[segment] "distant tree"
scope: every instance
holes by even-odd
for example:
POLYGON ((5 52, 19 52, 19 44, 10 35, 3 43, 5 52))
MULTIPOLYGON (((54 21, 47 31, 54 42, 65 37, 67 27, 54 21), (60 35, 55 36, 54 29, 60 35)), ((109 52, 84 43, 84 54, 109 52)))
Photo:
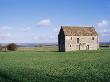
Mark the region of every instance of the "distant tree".
POLYGON ((0 43, 0 51, 2 51, 2 45, 0 43))
POLYGON ((14 43, 10 43, 7 47, 8 50, 12 51, 16 51, 17 49, 17 45, 14 43))
POLYGON ((38 47, 43 47, 43 45, 41 44, 39 44, 38 47))

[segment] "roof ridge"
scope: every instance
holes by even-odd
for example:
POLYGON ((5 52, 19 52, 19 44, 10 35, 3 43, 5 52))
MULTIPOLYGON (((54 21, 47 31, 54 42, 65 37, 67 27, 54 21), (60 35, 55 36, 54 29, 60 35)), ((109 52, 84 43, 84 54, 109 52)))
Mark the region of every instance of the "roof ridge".
POLYGON ((93 27, 88 27, 74 26, 61 26, 61 27, 63 30, 65 35, 69 35, 78 36, 93 36, 94 35, 95 36, 99 34, 96 32, 94 27, 92 26, 93 27))
POLYGON ((60 26, 63 28, 68 28, 66 27, 72 28, 76 28, 74 27, 81 28, 95 28, 92 26, 60 26))

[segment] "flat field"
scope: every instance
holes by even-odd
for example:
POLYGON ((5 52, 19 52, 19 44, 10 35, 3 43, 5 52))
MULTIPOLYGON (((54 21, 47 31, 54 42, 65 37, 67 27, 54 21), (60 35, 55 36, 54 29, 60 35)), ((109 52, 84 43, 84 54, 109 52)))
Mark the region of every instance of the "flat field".
POLYGON ((59 52, 58 53, 57 48, 48 48, 44 47, 46 48, 36 48, 32 49, 26 48, 28 49, 21 48, 23 49, 18 49, 18 51, 10 52, 12 51, 4 52, 0 52, 0 82, 110 82, 110 49, 108 48, 98 49, 100 50, 94 51, 84 51, 66 52, 59 52))

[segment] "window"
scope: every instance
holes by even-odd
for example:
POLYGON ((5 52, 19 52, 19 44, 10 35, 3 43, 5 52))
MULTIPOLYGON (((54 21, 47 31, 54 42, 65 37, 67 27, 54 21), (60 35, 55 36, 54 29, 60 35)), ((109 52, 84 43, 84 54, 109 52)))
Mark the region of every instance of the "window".
POLYGON ((77 38, 77 43, 79 43, 79 38, 77 38))
POLYGON ((71 48, 71 45, 70 46, 71 48))
POLYGON ((94 37, 92 37, 92 40, 94 40, 94 37))
POLYGON ((71 39, 72 41, 72 36, 71 39))

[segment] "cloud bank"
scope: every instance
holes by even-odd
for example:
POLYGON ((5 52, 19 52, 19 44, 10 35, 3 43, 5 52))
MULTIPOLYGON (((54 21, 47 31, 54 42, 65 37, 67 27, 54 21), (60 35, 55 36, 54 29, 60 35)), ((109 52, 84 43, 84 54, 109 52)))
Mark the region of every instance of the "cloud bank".
POLYGON ((46 27, 50 26, 52 22, 51 21, 50 19, 42 19, 44 20, 40 20, 37 24, 37 25, 42 27, 46 27))

